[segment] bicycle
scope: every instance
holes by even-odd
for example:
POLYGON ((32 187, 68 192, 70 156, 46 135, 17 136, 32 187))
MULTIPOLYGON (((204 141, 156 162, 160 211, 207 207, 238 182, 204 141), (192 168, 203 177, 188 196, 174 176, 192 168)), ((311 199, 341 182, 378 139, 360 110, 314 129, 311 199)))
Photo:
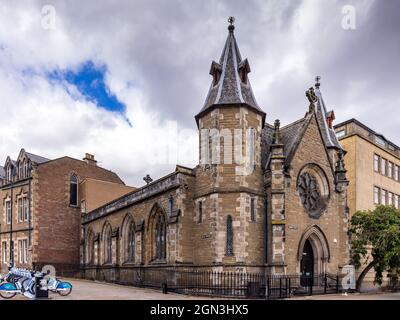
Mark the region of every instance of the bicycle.
POLYGON ((50 278, 48 281, 47 286, 48 284, 48 290, 52 292, 53 293, 57 293, 61 296, 68 296, 72 291, 72 284, 68 282, 62 281, 60 279, 54 278, 50 278))

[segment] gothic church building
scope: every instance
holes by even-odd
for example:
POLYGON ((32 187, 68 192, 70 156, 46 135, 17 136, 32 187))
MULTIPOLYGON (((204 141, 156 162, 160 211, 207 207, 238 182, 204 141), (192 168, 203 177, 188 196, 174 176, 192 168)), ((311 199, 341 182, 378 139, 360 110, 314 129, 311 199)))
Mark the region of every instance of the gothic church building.
POLYGON ((344 153, 332 129, 333 111, 327 112, 321 93, 319 81, 306 92, 308 105, 303 118, 282 127, 277 119, 272 126, 266 122, 266 114, 258 104, 252 91, 248 76, 250 66, 247 59, 241 58, 232 23, 219 62, 212 62, 210 71, 212 82, 204 105, 195 118, 199 130, 200 160, 195 169, 177 166, 175 171, 136 190, 82 216, 81 245, 81 266, 84 277, 112 281, 127 282, 134 277, 138 268, 172 268, 186 270, 240 271, 273 274, 318 274, 326 272, 336 273, 349 262, 348 213, 346 199, 347 180, 343 159, 344 153))

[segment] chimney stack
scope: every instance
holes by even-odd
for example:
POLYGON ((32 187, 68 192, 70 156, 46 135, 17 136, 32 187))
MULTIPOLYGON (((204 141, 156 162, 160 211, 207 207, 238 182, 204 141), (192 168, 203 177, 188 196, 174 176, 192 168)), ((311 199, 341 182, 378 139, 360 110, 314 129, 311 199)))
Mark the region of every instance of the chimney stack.
POLYGON ((94 155, 87 153, 85 153, 85 157, 83 159, 87 164, 91 165, 95 165, 97 164, 97 160, 96 162, 94 155))

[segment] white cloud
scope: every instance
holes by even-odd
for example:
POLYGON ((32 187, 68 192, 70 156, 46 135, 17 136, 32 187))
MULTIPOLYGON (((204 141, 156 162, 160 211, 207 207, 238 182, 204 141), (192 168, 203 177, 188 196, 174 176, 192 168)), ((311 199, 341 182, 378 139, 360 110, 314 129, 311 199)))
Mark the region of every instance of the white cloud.
POLYGON ((385 77, 395 79, 394 71, 398 65, 398 46, 384 42, 379 43, 380 48, 388 47, 390 56, 378 65, 379 52, 366 48, 371 30, 375 31, 382 27, 388 38, 390 30, 373 15, 383 9, 373 5, 375 1, 351 0, 358 11, 359 28, 352 33, 347 33, 340 28, 342 2, 300 1, 248 1, 210 2, 196 1, 171 3, 155 1, 105 1, 100 3, 86 1, 82 2, 46 1, 56 8, 56 30, 44 30, 41 25, 42 1, 4 1, 0 3, 0 108, 1 115, 0 136, 0 154, 4 160, 9 153, 15 157, 21 147, 48 157, 68 155, 80 158, 86 152, 94 152, 103 167, 116 171, 128 184, 142 184, 141 177, 148 173, 154 178, 173 169, 174 157, 168 156, 167 150, 178 156, 177 162, 186 165, 195 165, 198 157, 196 127, 193 117, 202 107, 210 81, 208 70, 211 60, 218 59, 227 35, 226 20, 229 15, 236 15, 236 34, 243 57, 248 57, 252 68, 251 81, 257 100, 268 114, 267 122, 281 117, 283 124, 303 116, 307 106, 303 91, 313 84, 314 75, 320 74, 326 103, 333 107, 339 120, 360 116, 360 120, 372 123, 374 129, 393 139, 399 139, 396 118, 375 118, 372 112, 378 100, 389 110, 395 110, 399 100, 388 82, 380 93, 375 90, 376 81, 385 77), (107 66, 106 82, 110 89, 127 108, 125 116, 132 122, 132 128, 122 115, 106 111, 85 100, 77 90, 72 97, 61 84, 50 84, 45 76, 46 71, 57 69, 74 69, 87 60, 107 66), (186 133, 184 138, 175 138, 171 132, 176 128, 186 133), (383 69, 382 73, 367 71, 370 66, 383 69))

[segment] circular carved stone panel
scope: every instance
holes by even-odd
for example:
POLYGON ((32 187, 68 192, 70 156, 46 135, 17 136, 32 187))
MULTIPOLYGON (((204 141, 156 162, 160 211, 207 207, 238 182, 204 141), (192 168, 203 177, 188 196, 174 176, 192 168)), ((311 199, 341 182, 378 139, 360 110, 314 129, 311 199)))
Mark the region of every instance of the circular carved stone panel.
POLYGON ((325 207, 325 202, 320 192, 320 186, 319 186, 316 178, 309 172, 305 172, 300 175, 298 182, 299 195, 302 203, 305 209, 310 216, 317 218, 321 215, 325 207))

